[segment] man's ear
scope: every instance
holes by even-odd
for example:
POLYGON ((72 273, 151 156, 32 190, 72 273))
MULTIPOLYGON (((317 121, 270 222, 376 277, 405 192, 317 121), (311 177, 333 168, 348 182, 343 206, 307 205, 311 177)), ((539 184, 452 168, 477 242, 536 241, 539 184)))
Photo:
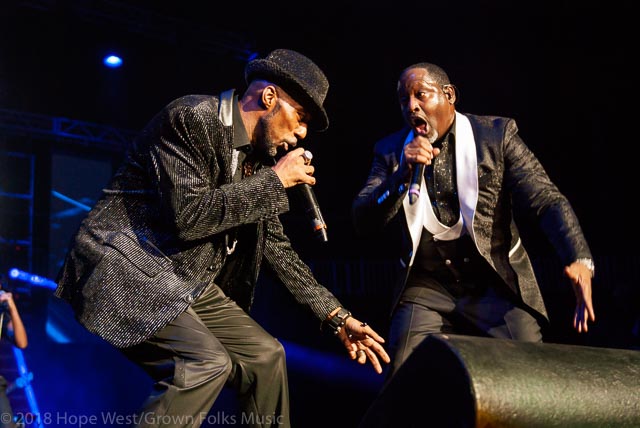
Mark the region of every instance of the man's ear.
POLYGON ((277 100, 277 92, 275 86, 269 85, 262 90, 262 94, 260 100, 260 106, 266 109, 270 109, 273 105, 274 106, 277 100))
POLYGON ((451 85, 444 85, 443 88, 443 92, 444 92, 447 99, 450 104, 454 104, 456 101, 456 93, 455 88, 451 85))

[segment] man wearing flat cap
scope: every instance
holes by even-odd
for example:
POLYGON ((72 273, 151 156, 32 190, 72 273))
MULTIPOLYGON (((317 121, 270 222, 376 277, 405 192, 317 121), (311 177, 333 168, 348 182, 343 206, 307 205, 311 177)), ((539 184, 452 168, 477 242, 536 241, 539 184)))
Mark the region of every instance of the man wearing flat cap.
POLYGON ((81 224, 58 277, 56 295, 69 302, 81 324, 116 347, 146 371, 155 380, 154 391, 145 404, 138 420, 138 426, 199 426, 225 384, 235 388, 241 406, 243 422, 251 426, 289 426, 288 384, 283 346, 248 315, 262 261, 269 265, 299 303, 305 305, 317 316, 323 328, 339 337, 351 357, 363 365, 369 360, 378 374, 382 372, 381 361, 390 361, 381 344, 385 341, 369 326, 354 318, 329 290, 319 284, 291 246, 278 216, 290 209, 285 189, 301 183, 315 184, 314 167, 304 160, 302 148, 294 148, 310 129, 325 130, 329 122, 323 105, 329 86, 325 75, 310 59, 294 51, 281 49, 248 63, 244 72, 249 87, 240 99, 233 89, 215 96, 191 95, 174 100, 153 118, 131 145, 122 164, 101 198, 81 224))

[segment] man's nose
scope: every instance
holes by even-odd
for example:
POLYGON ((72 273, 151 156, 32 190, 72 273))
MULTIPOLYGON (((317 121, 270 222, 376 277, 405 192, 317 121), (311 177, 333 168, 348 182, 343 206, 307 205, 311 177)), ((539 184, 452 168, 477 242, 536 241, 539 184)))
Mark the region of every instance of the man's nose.
POLYGON ((302 124, 295 130, 294 134, 297 138, 301 140, 305 138, 307 134, 307 126, 306 124, 302 124))
POLYGON ((414 112, 419 111, 419 105, 418 100, 414 97, 410 97, 408 101, 408 107, 409 111, 414 112))

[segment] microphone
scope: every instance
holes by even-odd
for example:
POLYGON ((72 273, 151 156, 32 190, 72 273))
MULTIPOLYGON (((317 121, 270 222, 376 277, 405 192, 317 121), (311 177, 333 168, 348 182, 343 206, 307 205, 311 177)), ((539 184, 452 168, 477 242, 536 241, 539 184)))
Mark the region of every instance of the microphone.
MULTIPOLYGON (((312 187, 306 183, 302 183, 295 186, 297 196, 298 196, 310 221, 315 238, 323 242, 328 242, 327 227, 320 210, 319 205, 312 187)), ((303 155, 306 163, 310 162, 313 156, 307 149, 303 155)))
POLYGON ((425 168, 425 164, 414 164, 413 172, 409 188, 409 200, 410 204, 414 204, 417 200, 419 196, 422 179, 424 172, 425 168))
POLYGON ((302 183, 295 186, 301 199, 303 202, 305 212, 310 220, 313 232, 316 238, 323 242, 328 242, 327 230, 326 232, 327 226, 323 219, 316 197, 311 186, 306 183, 302 183))

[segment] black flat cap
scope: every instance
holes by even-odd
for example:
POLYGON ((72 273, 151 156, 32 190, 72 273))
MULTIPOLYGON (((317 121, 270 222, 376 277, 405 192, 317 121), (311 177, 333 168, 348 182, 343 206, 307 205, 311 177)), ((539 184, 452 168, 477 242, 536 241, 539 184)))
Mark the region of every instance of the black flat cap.
POLYGON ((265 58, 252 60, 245 66, 245 78, 248 84, 253 80, 262 79, 272 82, 281 87, 311 114, 310 128, 320 131, 327 130, 329 123, 328 117, 323 105, 329 86, 327 78, 317 65, 305 56, 293 50, 277 49, 268 54, 265 58))

